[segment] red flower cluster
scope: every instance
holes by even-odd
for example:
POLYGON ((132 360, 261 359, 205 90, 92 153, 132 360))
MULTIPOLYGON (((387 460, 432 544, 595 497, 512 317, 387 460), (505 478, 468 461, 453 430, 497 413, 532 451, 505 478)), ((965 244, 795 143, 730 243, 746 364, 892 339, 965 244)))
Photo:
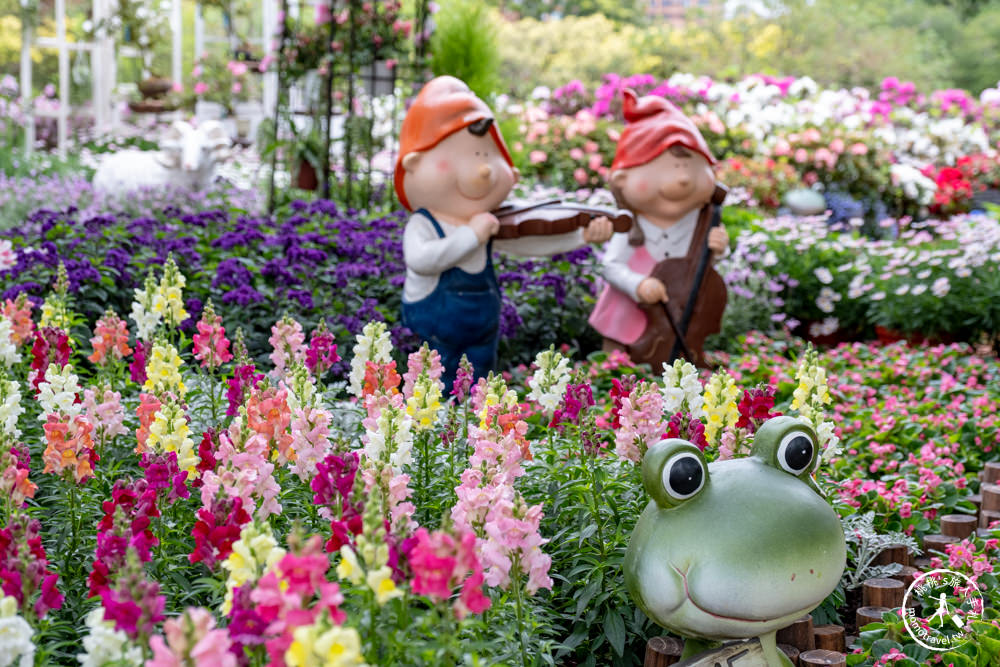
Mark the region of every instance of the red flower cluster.
POLYGON ((216 564, 227 558, 232 551, 232 546, 239 538, 242 526, 252 519, 243 507, 243 501, 241 497, 231 498, 219 496, 213 500, 211 508, 200 508, 197 513, 198 518, 192 530, 196 543, 195 549, 189 556, 189 562, 204 562, 209 569, 214 569, 216 564))
POLYGON ((706 450, 708 443, 705 434, 705 424, 700 420, 692 417, 691 413, 686 413, 678 412, 672 416, 668 423, 666 432, 664 434, 664 439, 671 438, 682 438, 694 444, 702 451, 706 450))
POLYGON ((112 500, 104 501, 103 506, 105 514, 98 526, 97 543, 92 570, 88 579, 90 596, 98 595, 111 586, 111 582, 126 565, 128 552, 133 550, 140 563, 150 562, 151 558, 151 549, 159 542, 150 529, 151 519, 160 516, 156 503, 156 490, 150 487, 144 479, 126 482, 120 480, 116 482, 112 492, 112 500))
POLYGON ((623 399, 627 398, 636 385, 636 378, 633 374, 620 379, 612 379, 612 388, 610 392, 610 396, 613 400, 612 417, 612 429, 616 430, 621 427, 620 418, 620 413, 623 399))
POLYGON ((44 327, 34 331, 34 342, 32 348, 32 355, 30 380, 34 389, 38 391, 40 383, 44 381, 46 370, 51 363, 56 363, 60 368, 68 363, 72 352, 67 333, 57 327, 44 327))
POLYGON ((48 570, 47 556, 41 542, 39 521, 20 514, 14 514, 8 527, 0 529, 0 583, 4 595, 14 597, 24 615, 28 611, 35 593, 41 592, 34 604, 34 612, 40 620, 51 609, 61 609, 63 597, 56 587, 59 575, 48 570))
POLYGON ((780 416, 781 412, 770 412, 774 405, 776 388, 770 385, 764 386, 762 385, 745 391, 742 398, 737 407, 740 416, 736 424, 736 428, 746 428, 752 435, 763 422, 773 417, 780 416))
POLYGON ((238 414, 239 407, 243 405, 249 392, 256 388, 260 381, 264 379, 264 375, 256 372, 256 367, 252 364, 235 366, 233 377, 228 380, 228 390, 227 395, 229 403, 226 415, 232 417, 238 414))
POLYGON ((342 457, 336 454, 330 454, 321 462, 317 463, 317 472, 310 486, 314 493, 313 503, 322 507, 320 513, 331 519, 332 535, 325 545, 326 551, 332 553, 338 551, 345 544, 352 545, 355 536, 361 533, 363 525, 362 520, 363 502, 352 502, 353 488, 359 465, 359 457, 357 452, 350 452, 342 457), (335 517, 330 511, 331 507, 338 510, 335 517))
POLYGON ((1000 187, 1000 158, 981 154, 958 157, 955 167, 944 167, 937 169, 930 165, 922 170, 923 175, 934 180, 937 187, 931 207, 931 212, 940 215, 950 215, 970 211, 972 198, 976 193, 991 187, 1000 187))
POLYGON ((595 405, 591 386, 587 383, 575 384, 567 384, 562 405, 554 411, 552 419, 548 426, 558 428, 561 433, 566 424, 580 425, 580 414, 584 409, 595 405))

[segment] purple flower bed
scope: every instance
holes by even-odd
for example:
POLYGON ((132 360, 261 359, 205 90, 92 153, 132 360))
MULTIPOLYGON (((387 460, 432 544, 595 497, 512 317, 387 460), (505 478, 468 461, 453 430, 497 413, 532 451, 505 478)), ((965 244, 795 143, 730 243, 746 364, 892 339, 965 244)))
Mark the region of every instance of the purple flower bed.
MULTIPOLYGON (((18 250, 15 266, 0 273, 2 298, 13 298, 24 291, 38 304, 53 282, 60 260, 67 268, 76 309, 92 322, 109 307, 125 317, 130 311, 134 290, 172 254, 187 278, 185 297, 191 317, 181 328, 190 333, 210 297, 230 332, 242 326, 251 355, 262 356, 270 349, 267 340, 272 323, 284 313, 291 314, 309 330, 324 318, 342 349, 349 349, 354 336, 372 318, 389 324, 395 346, 405 354, 418 342, 400 322, 400 302, 404 272, 400 235, 407 216, 403 210, 379 216, 343 209, 328 200, 311 202, 295 201, 272 217, 248 212, 233 206, 195 211, 175 205, 151 207, 142 215, 119 213, 88 214, 74 208, 36 210, 15 228, 0 233, 18 250)), ((590 350, 600 343, 585 321, 593 302, 597 272, 592 251, 586 249, 544 261, 522 261, 498 255, 497 274, 504 293, 501 357, 504 366, 530 361, 537 350, 555 341, 590 350)))

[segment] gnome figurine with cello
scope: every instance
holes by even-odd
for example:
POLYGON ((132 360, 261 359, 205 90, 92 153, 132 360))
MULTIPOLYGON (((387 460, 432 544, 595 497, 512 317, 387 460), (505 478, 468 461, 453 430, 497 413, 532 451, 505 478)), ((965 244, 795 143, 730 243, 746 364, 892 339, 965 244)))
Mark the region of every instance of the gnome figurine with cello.
POLYGON ((394 178, 395 191, 404 208, 413 212, 403 232, 403 251, 406 270, 402 308, 404 324, 440 353, 445 370, 441 380, 450 391, 461 357, 466 354, 478 378, 494 368, 498 342, 501 298, 493 267, 492 250, 496 248, 516 255, 536 257, 571 251, 587 243, 602 243, 612 236, 614 225, 601 211, 594 215, 576 209, 560 212, 557 222, 539 221, 539 206, 524 207, 530 214, 524 238, 500 220, 512 208, 496 209, 510 192, 518 175, 489 107, 459 79, 442 75, 425 84, 404 118, 394 178))
POLYGON ((726 302, 726 287, 711 263, 728 248, 728 234, 719 223, 719 209, 727 191, 716 182, 713 170, 716 161, 695 124, 670 102, 654 95, 638 99, 632 90, 624 90, 623 109, 626 122, 612 163, 609 185, 619 204, 635 213, 637 221, 628 235, 618 234, 608 244, 603 260, 603 277, 607 283, 588 321, 605 339, 604 350, 623 349, 638 363, 650 363, 656 371, 680 355, 699 366, 705 366, 703 346, 705 336, 719 331, 726 302))

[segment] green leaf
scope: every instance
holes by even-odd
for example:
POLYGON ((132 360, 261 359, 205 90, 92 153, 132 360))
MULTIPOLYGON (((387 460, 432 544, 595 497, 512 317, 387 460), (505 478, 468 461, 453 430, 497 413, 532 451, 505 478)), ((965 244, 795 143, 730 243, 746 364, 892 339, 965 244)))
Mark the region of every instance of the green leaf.
POLYGON ((626 636, 624 620, 616 610, 608 609, 604 618, 604 633, 613 649, 618 656, 624 655, 624 648, 626 636))

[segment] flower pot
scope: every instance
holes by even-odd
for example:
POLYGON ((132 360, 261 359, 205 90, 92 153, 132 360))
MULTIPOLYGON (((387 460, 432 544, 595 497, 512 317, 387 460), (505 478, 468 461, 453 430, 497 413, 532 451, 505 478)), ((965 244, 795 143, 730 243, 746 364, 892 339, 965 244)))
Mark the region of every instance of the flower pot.
POLYGON ((317 171, 310 162, 304 158, 300 158, 296 178, 296 187, 305 190, 315 191, 319 184, 317 171))
POLYGON ((138 88, 144 100, 154 99, 158 99, 164 96, 171 91, 173 84, 171 80, 163 77, 150 77, 138 83, 138 88))
POLYGON ((926 345, 931 346, 943 344, 952 344, 960 340, 954 335, 946 332, 942 333, 925 334, 918 332, 905 333, 900 331, 890 329, 876 324, 875 329, 876 336, 881 344, 891 344, 900 341, 905 341, 912 346, 922 346, 926 345))
POLYGON ((880 325, 875 325, 875 332, 878 340, 881 344, 886 345, 901 341, 902 340, 907 340, 907 335, 895 330, 889 329, 880 325))

